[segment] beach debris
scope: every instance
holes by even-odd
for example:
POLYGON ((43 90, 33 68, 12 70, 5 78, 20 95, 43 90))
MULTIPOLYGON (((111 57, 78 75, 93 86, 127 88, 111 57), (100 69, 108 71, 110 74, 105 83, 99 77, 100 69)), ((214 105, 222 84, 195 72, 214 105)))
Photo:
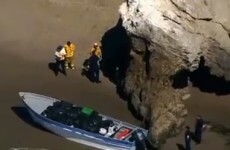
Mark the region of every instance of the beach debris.
POLYGON ((191 94, 186 94, 182 96, 182 100, 186 100, 190 98, 191 96, 191 94))

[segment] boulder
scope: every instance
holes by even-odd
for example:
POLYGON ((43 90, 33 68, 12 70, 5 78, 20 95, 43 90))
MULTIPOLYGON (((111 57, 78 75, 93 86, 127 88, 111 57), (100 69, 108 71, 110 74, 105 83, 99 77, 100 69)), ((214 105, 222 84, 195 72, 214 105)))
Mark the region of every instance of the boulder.
MULTIPOLYGON (((201 58, 203 58, 202 65, 209 67, 211 74, 222 77, 228 80, 230 79, 230 67, 229 63, 230 57, 230 0, 201 0, 197 1, 191 0, 128 0, 121 5, 119 10, 121 17, 123 26, 130 37, 132 46, 130 54, 132 59, 129 64, 123 84, 123 91, 130 97, 130 101, 136 110, 145 118, 150 119, 150 138, 155 147, 159 147, 167 138, 180 132, 180 130, 184 123, 184 119, 187 113, 183 100, 188 99, 185 95, 189 94, 187 87, 183 88, 176 88, 172 86, 173 82, 172 78, 177 74, 183 70, 191 72, 197 69, 201 64, 201 58)), ((185 83, 190 79, 185 77, 185 83)))

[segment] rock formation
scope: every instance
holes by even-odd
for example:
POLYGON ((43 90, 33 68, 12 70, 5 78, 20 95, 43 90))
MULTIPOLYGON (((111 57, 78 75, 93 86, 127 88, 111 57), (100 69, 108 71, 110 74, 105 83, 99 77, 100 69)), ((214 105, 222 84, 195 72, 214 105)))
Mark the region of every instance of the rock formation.
POLYGON ((183 103, 182 96, 188 92, 186 88, 182 89, 172 88, 173 78, 179 72, 183 72, 183 70, 192 71, 196 70, 200 64, 200 59, 204 57, 203 65, 208 66, 212 74, 225 77, 228 81, 230 78, 230 67, 229 63, 230 57, 230 0, 138 0, 126 0, 120 7, 119 11, 121 15, 122 24, 131 39, 132 47, 130 54, 132 58, 124 80, 123 90, 129 97, 134 108, 145 118, 151 120, 150 135, 151 140, 157 148, 162 143, 170 136, 179 132, 184 122, 187 111, 183 103))

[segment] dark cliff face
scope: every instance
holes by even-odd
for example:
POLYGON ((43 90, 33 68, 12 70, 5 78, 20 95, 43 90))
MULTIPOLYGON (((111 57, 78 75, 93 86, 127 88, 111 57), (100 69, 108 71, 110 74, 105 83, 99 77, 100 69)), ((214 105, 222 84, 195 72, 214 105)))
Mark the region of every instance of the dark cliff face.
MULTIPOLYGON (((126 76, 124 84, 124 90, 130 97, 131 103, 137 112, 146 119, 149 120, 152 141, 154 141, 157 147, 160 143, 164 143, 167 137, 177 134, 180 130, 184 122, 184 118, 187 113, 187 111, 180 96, 186 92, 186 90, 177 90, 172 87, 172 81, 169 76, 176 73, 175 65, 180 65, 175 57, 169 57, 166 55, 161 53, 164 47, 157 45, 151 45, 150 42, 143 39, 131 36, 132 42, 132 50, 131 55, 133 59, 131 61, 128 69, 126 73, 126 76)), ((170 46, 176 49, 176 44, 175 47, 170 46)))
POLYGON ((129 108, 135 111, 135 115, 145 121, 150 130, 150 137, 157 147, 159 143, 163 143, 168 136, 178 133, 184 122, 184 117, 187 113, 180 96, 187 90, 179 91, 175 90, 172 86, 173 81, 170 76, 178 71, 174 68, 177 65, 181 67, 177 57, 170 54, 165 54, 163 50, 169 50, 176 51, 180 46, 175 44, 170 46, 170 43, 175 41, 163 32, 159 30, 158 34, 159 40, 162 36, 165 44, 166 45, 160 45, 160 39, 157 44, 151 42, 151 39, 130 34, 128 34, 122 25, 122 20, 119 20, 117 25, 105 33, 102 39, 102 48, 103 52, 102 69, 103 73, 110 78, 110 80, 116 83, 120 93, 127 99, 130 107, 129 108))
POLYGON ((226 0, 221 0, 222 4, 216 4, 215 0, 195 1, 191 1, 183 2, 179 0, 129 0, 121 5, 120 10, 122 20, 122 24, 131 40, 130 62, 122 83, 123 91, 125 92, 134 108, 143 118, 149 120, 150 128, 150 139, 156 147, 163 143, 169 136, 174 135, 179 132, 184 122, 187 111, 182 100, 187 97, 188 91, 186 87, 188 82, 190 73, 199 68, 201 64, 210 68, 210 73, 219 76, 223 76, 228 80, 230 76, 228 63, 230 59, 228 54, 230 51, 230 39, 229 37, 230 29, 229 2, 226 0), (219 12, 220 5, 228 14, 219 12))

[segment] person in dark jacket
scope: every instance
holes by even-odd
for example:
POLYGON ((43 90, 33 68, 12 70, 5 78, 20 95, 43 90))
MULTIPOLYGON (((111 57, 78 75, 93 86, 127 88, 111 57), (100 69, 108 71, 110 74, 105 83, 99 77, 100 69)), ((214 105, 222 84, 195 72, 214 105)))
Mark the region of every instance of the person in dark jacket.
POLYGON ((195 139, 197 144, 200 144, 202 139, 202 135, 204 122, 201 116, 199 115, 198 114, 196 118, 195 131, 195 139))
POLYGON ((100 58, 97 56, 95 52, 94 51, 89 59, 90 65, 89 64, 90 68, 90 72, 93 80, 93 82, 100 83, 101 81, 99 79, 100 66, 99 64, 100 58))
POLYGON ((64 74, 66 74, 65 65, 64 67, 65 62, 65 58, 66 52, 63 46, 58 46, 55 52, 56 67, 56 69, 64 74))
POLYGON ((185 137, 185 150, 191 150, 191 134, 190 127, 186 126, 185 137))

